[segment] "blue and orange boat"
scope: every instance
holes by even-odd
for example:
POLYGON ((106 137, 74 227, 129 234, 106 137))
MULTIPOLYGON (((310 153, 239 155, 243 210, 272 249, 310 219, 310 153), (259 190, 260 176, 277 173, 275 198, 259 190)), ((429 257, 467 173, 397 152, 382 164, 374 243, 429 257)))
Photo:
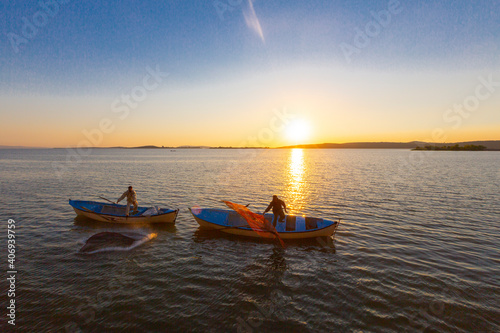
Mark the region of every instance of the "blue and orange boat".
MULTIPOLYGON (((266 229, 260 229, 252 228, 242 216, 233 210, 192 207, 190 210, 195 219, 202 228, 219 230, 226 233, 243 236, 252 237, 264 237, 267 233, 270 238, 274 237, 273 233, 266 229)), ((332 221, 319 218, 290 215, 286 215, 285 221, 277 223, 276 230, 279 236, 283 239, 300 239, 320 237, 329 237, 333 235, 341 221, 332 221)), ((267 221, 272 222, 274 215, 269 213, 263 216, 267 221)))
POLYGON ((131 224, 140 223, 175 223, 179 210, 153 207, 138 207, 137 212, 128 216, 125 215, 126 206, 113 203, 107 203, 91 201, 71 200, 70 198, 69 203, 73 208, 77 215, 92 219, 100 222, 119 223, 131 224))

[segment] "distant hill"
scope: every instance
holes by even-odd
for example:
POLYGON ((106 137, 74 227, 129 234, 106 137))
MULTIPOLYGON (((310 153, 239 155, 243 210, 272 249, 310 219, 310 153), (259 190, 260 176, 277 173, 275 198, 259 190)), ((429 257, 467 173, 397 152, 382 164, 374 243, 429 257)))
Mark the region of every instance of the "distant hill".
POLYGON ((47 149, 43 147, 39 147, 21 146, 12 146, 0 145, 0 149, 47 149))
POLYGON ((187 146, 182 146, 174 147, 177 149, 208 149, 212 147, 208 146, 193 146, 185 145, 187 146))
MULTIPOLYGON (((480 141, 460 142, 456 142, 460 145, 480 145, 485 146, 487 150, 500 150, 500 140, 494 140, 496 141, 491 140, 489 141, 480 141)), ((452 145, 450 144, 445 144, 448 145, 452 145)))
POLYGON ((480 145, 485 146, 487 150, 500 150, 500 140, 493 141, 475 141, 465 142, 443 143, 434 143, 415 141, 403 143, 399 142, 369 142, 337 143, 333 143, 313 144, 279 147, 282 148, 297 148, 320 149, 413 149, 418 146, 431 145, 442 146, 459 144, 460 146, 469 145, 480 145))
MULTIPOLYGON (((500 140, 491 140, 489 141, 478 141, 439 143, 434 143, 417 141, 407 142, 362 142, 340 143, 307 144, 290 146, 278 147, 278 149, 302 148, 311 149, 413 149, 418 146, 422 147, 426 145, 439 146, 451 146, 457 144, 461 146, 470 145, 485 146, 487 150, 500 150, 500 140)), ((165 146, 145 145, 147 146, 129 147, 120 146, 110 147, 93 147, 96 149, 267 149, 270 147, 225 147, 221 146, 217 147, 203 146, 191 146, 187 145, 175 147, 165 146)), ((4 146, 0 145, 0 149, 45 149, 41 147, 7 146, 4 146)), ((64 147, 56 148, 57 149, 65 149, 64 147)))
POLYGON ((416 146, 424 144, 423 142, 396 143, 396 142, 355 142, 351 143, 334 143, 312 144, 280 147, 283 148, 308 148, 331 149, 411 149, 416 147, 416 146))
MULTIPOLYGON (((212 147, 206 146, 183 146, 175 147, 165 146, 145 145, 147 146, 127 147, 123 146, 105 147, 91 147, 94 149, 207 149, 212 147)), ((57 149, 65 149, 63 148, 54 148, 57 149)))

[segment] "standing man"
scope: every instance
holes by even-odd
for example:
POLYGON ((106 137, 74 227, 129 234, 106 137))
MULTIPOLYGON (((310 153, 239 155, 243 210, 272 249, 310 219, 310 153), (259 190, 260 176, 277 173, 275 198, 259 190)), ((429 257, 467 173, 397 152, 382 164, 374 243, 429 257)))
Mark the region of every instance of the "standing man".
POLYGON ((271 202, 264 212, 263 215, 267 212, 272 208, 274 216, 273 221, 273 226, 276 227, 276 224, 279 216, 279 222, 283 222, 285 217, 285 212, 284 214, 283 209, 287 212, 286 206, 283 200, 281 200, 276 196, 278 195, 273 195, 273 198, 271 202))
POLYGON ((116 201, 117 205, 122 199, 127 198, 127 202, 126 207, 125 214, 128 218, 129 214, 130 205, 134 206, 133 214, 137 214, 138 203, 136 197, 136 192, 134 191, 132 186, 129 186, 127 191, 124 192, 121 197, 116 201))

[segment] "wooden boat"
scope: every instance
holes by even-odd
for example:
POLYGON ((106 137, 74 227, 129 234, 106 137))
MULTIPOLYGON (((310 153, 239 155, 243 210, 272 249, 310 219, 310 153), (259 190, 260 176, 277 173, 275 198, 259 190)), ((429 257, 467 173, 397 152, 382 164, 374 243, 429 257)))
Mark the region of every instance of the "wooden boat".
MULTIPOLYGON (((189 208, 195 219, 202 228, 216 229, 226 233, 250 237, 263 237, 259 234, 266 233, 271 237, 275 237, 269 231, 263 230, 256 230, 260 232, 258 233, 248 225, 247 221, 235 211, 231 210, 204 208, 189 208)), ((284 222, 277 222, 276 230, 282 239, 300 239, 320 237, 329 237, 333 235, 341 221, 331 221, 319 218, 307 217, 301 216, 287 215, 284 222)), ((267 213, 264 218, 272 223, 273 218, 273 214, 267 213)))
POLYGON ((108 203, 89 201, 71 200, 70 198, 69 202, 78 216, 83 216, 97 221, 115 223, 124 223, 128 224, 141 223, 175 223, 176 218, 179 210, 174 210, 165 208, 145 207, 138 207, 137 213, 133 214, 131 207, 128 218, 125 214, 126 205, 121 205, 108 203))

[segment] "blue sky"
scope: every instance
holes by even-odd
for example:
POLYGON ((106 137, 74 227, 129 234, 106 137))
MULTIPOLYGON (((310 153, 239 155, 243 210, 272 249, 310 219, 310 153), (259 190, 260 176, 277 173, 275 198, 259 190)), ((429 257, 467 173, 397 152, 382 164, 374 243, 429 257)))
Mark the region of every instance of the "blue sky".
MULTIPOLYGON (((417 100, 427 92, 421 90, 434 81, 443 94, 443 99, 422 107, 422 114, 433 108, 442 110, 455 101, 459 102, 477 85, 477 76, 495 73, 499 81, 500 1, 434 1, 430 2, 386 1, 253 1, 128 1, 113 2, 87 1, 68 1, 60 3, 53 1, 41 1, 47 4, 47 11, 36 1, 5 1, 0 4, 0 97, 9 108, 1 110, 15 126, 21 126, 21 119, 15 119, 16 108, 31 108, 24 115, 37 114, 37 98, 45 100, 43 110, 49 119, 58 119, 69 114, 66 127, 75 126, 70 122, 85 119, 80 112, 72 111, 70 105, 88 101, 96 109, 88 114, 97 121, 118 95, 129 90, 142 80, 148 67, 158 66, 170 75, 153 94, 166 106, 164 112, 141 105, 141 114, 179 120, 179 127, 205 117, 219 123, 226 118, 228 110, 221 110, 221 100, 238 96, 240 103, 247 104, 259 99, 262 104, 238 112, 235 100, 227 103, 237 119, 251 112, 267 118, 271 108, 290 107, 306 118, 309 111, 313 116, 312 123, 321 123, 320 115, 308 110, 306 100, 296 104, 292 101, 299 91, 307 95, 330 85, 316 100, 327 99, 346 86, 352 87, 337 99, 346 111, 360 110, 365 106, 349 104, 349 96, 357 96, 361 100, 371 93, 367 80, 383 77, 390 83, 385 91, 376 82, 374 89, 388 96, 399 86, 408 85, 410 97, 405 102, 417 100), (397 14, 391 14, 390 22, 374 32, 368 43, 347 59, 341 45, 355 46, 356 34, 375 20, 373 14, 388 10, 391 5, 398 8, 397 14), (23 29, 26 21, 33 25, 37 19, 40 26, 28 37, 23 29), (13 34, 25 39, 17 53, 12 42, 13 34), (191 105, 193 99, 204 100, 206 105, 191 105), (353 77, 363 81, 358 88, 351 81, 353 77), (420 78, 423 84, 413 86, 420 78), (456 83, 457 76, 463 81, 456 83), (25 103, 26 97, 33 99, 25 103)), ((491 118, 497 99, 492 98, 482 106, 490 108, 484 114, 491 118)), ((498 124, 498 117, 493 119, 484 117, 472 126, 498 124)), ((78 139, 61 136, 60 145, 74 145, 78 139)), ((242 141, 231 133, 227 139, 219 138, 221 144, 242 141)), ((249 132, 255 132, 267 122, 265 118, 261 123, 255 122, 249 132)), ((405 128, 411 120, 403 120, 391 127, 405 128)), ((408 133, 414 130, 424 132, 435 124, 417 129, 408 126, 408 133)), ((15 142, 12 136, 8 139, 0 137, 0 145, 15 142)), ((387 130, 382 128, 373 134, 378 138, 387 130)), ((373 112, 383 112, 384 106, 382 102, 373 112)), ((331 141, 343 141, 342 137, 331 137, 331 141)), ((47 145, 58 145, 55 139, 47 145)), ((320 138, 329 139, 326 132, 320 138)))

